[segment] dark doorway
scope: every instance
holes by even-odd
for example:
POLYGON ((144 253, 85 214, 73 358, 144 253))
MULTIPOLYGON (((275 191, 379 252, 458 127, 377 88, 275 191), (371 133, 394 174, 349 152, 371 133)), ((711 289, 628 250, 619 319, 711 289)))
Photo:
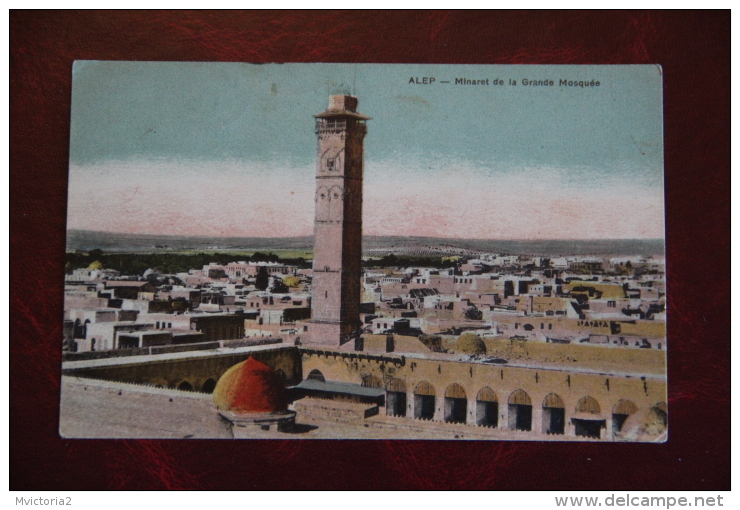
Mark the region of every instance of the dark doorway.
POLYGON ((388 415, 394 416, 405 417, 406 413, 407 400, 405 392, 387 391, 387 407, 386 411, 388 415))
POLYGON ((532 403, 528 394, 520 389, 513 392, 510 396, 508 402, 508 411, 509 415, 508 424, 508 428, 511 430, 531 431, 532 425, 532 403))
POLYGON ((457 423, 466 423, 467 419, 467 396, 462 386, 456 383, 452 383, 446 390, 444 396, 444 419, 446 422, 457 423))
POLYGON ((625 414, 613 414, 612 416, 613 428, 613 432, 616 436, 622 429, 625 422, 629 416, 625 414))
POLYGON ((467 400, 463 398, 453 398, 445 397, 445 421, 453 423, 466 423, 467 407, 467 400))
POLYGON ((135 348, 139 348, 139 338, 135 337, 120 335, 119 338, 119 349, 135 348))
POLYGON ((513 430, 531 431, 532 423, 532 405, 513 404, 509 404, 509 428, 513 430))
POLYGON ((216 386, 216 382, 213 378, 208 378, 204 383, 201 391, 205 393, 213 393, 214 390, 216 386))
POLYGON ((549 393, 543 401, 542 408, 543 415, 542 418, 542 433, 547 434, 563 435, 565 431, 565 407, 561 398, 553 393, 549 393))
POLYGON ((575 434, 576 436, 600 439, 601 437, 601 429, 605 427, 605 420, 595 420, 573 419, 573 422, 575 426, 575 434))
POLYGON ((497 397, 494 391, 488 387, 484 387, 479 392, 476 398, 476 425, 496 428, 498 425, 498 414, 499 410, 497 397))
POLYGON ((436 403, 436 393, 434 387, 426 381, 423 381, 417 385, 414 391, 414 419, 433 420, 435 415, 436 403))
POLYGON ((498 425, 498 402, 481 401, 479 400, 476 405, 476 409, 477 425, 496 428, 498 425))
POLYGON ((77 339, 84 339, 86 335, 85 336, 86 331, 86 327, 83 327, 80 319, 76 319, 76 320, 73 327, 73 337, 77 339))
POLYGON ((605 428, 605 421, 602 417, 599 403, 592 396, 585 396, 578 401, 575 409, 577 418, 574 417, 572 421, 575 426, 575 432, 576 436, 601 439, 601 428, 605 428))
POLYGON ((416 394, 414 404, 414 417, 418 419, 431 420, 434 418, 435 404, 435 397, 432 395, 422 395, 416 394))
POLYGON ((545 407, 543 410, 543 423, 544 433, 549 434, 562 435, 565 431, 565 408, 553 408, 545 407))
POLYGON ((185 381, 182 381, 178 387, 179 390, 186 391, 193 391, 193 387, 192 386, 189 382, 185 381))

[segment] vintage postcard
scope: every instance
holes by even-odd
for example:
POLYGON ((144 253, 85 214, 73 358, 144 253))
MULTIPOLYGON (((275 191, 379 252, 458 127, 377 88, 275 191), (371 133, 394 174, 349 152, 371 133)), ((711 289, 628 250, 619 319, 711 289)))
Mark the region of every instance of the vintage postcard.
POLYGON ((661 67, 651 65, 585 66, 274 64, 77 61, 73 70, 60 435, 67 438, 435 439, 660 442, 667 440, 666 314, 661 67))

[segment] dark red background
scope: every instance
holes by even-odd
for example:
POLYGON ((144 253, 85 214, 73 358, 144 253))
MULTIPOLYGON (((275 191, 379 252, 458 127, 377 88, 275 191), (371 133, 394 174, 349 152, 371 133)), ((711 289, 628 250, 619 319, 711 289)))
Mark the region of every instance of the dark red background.
POLYGON ((153 489, 176 488, 229 489, 448 488, 531 489, 730 489, 730 323, 729 306, 730 136, 730 12, 139 12, 10 12, 10 218, 11 276, 10 305, 10 489, 153 489), (669 282, 669 380, 670 438, 667 445, 515 442, 211 441, 62 440, 57 436, 71 75, 74 59, 301 62, 600 64, 662 64, 664 72, 667 239, 669 282))

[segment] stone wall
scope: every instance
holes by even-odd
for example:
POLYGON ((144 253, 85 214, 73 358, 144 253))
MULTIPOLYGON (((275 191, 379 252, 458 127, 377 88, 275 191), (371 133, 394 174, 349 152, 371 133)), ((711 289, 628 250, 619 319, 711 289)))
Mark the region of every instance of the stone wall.
MULTIPOLYGON (((638 409, 650 409, 666 403, 666 382, 663 377, 644 375, 612 375, 563 369, 524 367, 415 358, 387 355, 383 357, 333 353, 326 351, 322 354, 302 352, 302 360, 304 375, 313 370, 319 370, 327 380, 359 384, 369 375, 381 379, 386 387, 405 388, 408 420, 414 416, 415 389, 419 387, 431 388, 435 398, 433 421, 445 421, 445 393, 454 385, 461 387, 467 402, 466 421, 469 426, 477 424, 476 407, 478 395, 487 388, 494 393, 498 402, 498 423, 500 428, 510 428, 509 422, 510 403, 519 403, 515 396, 525 392, 532 405, 531 431, 533 435, 543 435, 543 405, 550 394, 555 394, 563 403, 565 411, 565 436, 576 436, 576 420, 585 419, 603 422, 602 438, 610 439, 614 437, 612 413, 622 400, 629 400, 638 409), (585 397, 590 397, 598 404, 599 412, 591 414, 579 410, 585 397)), ((456 394, 460 391, 455 387, 456 394)))
MULTIPOLYGON (((159 355, 123 358, 117 360, 116 364, 101 364, 97 366, 75 367, 72 363, 62 369, 64 374, 90 378, 150 385, 166 388, 179 388, 185 382, 195 391, 201 391, 205 383, 210 380, 215 384, 227 369, 251 356, 264 363, 276 371, 280 370, 286 385, 296 384, 302 380, 300 359, 296 348, 268 348, 262 350, 210 353, 194 353, 187 357, 171 357, 167 355, 159 355)), ((99 360, 105 362, 110 360, 99 360)))

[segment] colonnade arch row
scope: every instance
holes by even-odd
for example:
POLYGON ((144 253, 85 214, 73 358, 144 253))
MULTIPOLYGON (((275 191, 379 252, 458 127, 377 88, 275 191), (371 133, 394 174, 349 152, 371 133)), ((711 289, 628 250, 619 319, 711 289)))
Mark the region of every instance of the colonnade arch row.
POLYGON ((516 430, 531 431, 532 427, 532 402, 530 396, 523 390, 517 388, 510 396, 508 400, 508 428, 511 430, 516 430))
POLYGON ((404 380, 396 378, 392 378, 386 385, 386 411, 387 415, 405 417, 407 413, 407 403, 406 384, 404 380))
POLYGON ((550 434, 561 435, 565 433, 565 406, 561 397, 554 393, 549 393, 544 399, 542 405, 542 434, 550 434))
POLYGON ((494 428, 498 427, 498 415, 499 411, 498 406, 498 399, 495 392, 490 388, 486 386, 479 391, 476 397, 476 425, 481 426, 490 427, 494 428))
POLYGON ((434 418, 436 403, 436 393, 434 388, 428 381, 422 381, 415 386, 414 393, 414 402, 413 406, 414 414, 414 419, 431 420, 434 418))
POLYGON ((467 423, 467 396, 463 387, 457 383, 453 383, 447 387, 444 396, 444 421, 452 423, 467 423))
POLYGON ((601 408, 597 400, 588 395, 581 398, 577 403, 575 409, 575 413, 571 419, 575 427, 575 436, 588 437, 597 439, 601 438, 601 431, 606 428, 606 419, 601 413, 601 408))
MULTIPOLYGON (((507 402, 503 401, 491 387, 485 386, 479 389, 477 393, 468 395, 464 387, 457 383, 449 384, 443 393, 425 379, 413 386, 413 382, 400 378, 381 378, 369 374, 362 377, 362 386, 386 390, 386 414, 390 416, 407 417, 424 420, 440 420, 453 423, 467 423, 493 428, 504 427, 510 430, 532 431, 536 425, 537 433, 560 435, 568 433, 573 435, 573 429, 567 432, 568 424, 574 427, 576 436, 599 438, 604 438, 603 433, 607 428, 607 420, 614 437, 620 432, 627 418, 639 410, 638 406, 629 399, 621 399, 603 410, 600 402, 590 395, 582 396, 577 402, 571 415, 562 396, 552 392, 545 396, 540 405, 542 419, 535 419, 535 411, 531 396, 522 387, 510 393, 507 402), (475 401, 468 402, 468 396, 472 399, 475 394, 475 401), (437 401, 438 392, 442 402, 437 401), (508 405, 503 411, 501 405, 508 405), (501 423, 502 416, 505 421, 501 423)), ((666 402, 660 402, 650 407, 664 417, 667 413, 666 402)), ((307 379, 326 381, 321 371, 316 368, 309 373, 307 379)))

